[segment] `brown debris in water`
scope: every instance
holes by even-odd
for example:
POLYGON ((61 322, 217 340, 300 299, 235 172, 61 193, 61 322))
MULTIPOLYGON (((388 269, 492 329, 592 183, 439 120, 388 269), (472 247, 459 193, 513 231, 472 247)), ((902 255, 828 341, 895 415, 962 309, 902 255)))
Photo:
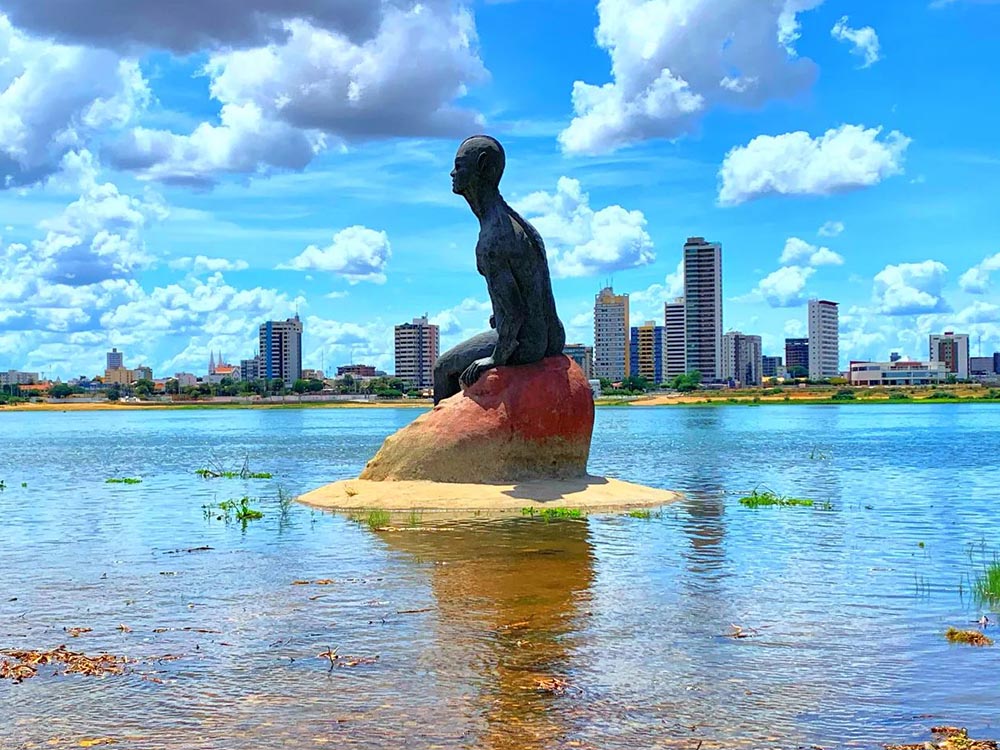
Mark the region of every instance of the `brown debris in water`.
POLYGON ((931 727, 931 732, 936 739, 931 742, 897 745, 885 745, 885 750, 998 750, 998 744, 992 740, 974 740, 969 738, 967 730, 963 728, 945 726, 931 727))
POLYGON ((92 628, 86 627, 76 627, 72 628, 63 628, 71 637, 78 637, 82 634, 92 632, 92 628))
POLYGON ((36 676, 38 665, 65 664, 62 674, 80 674, 91 676, 120 675, 124 673, 124 667, 129 661, 126 657, 103 654, 91 656, 68 650, 64 645, 48 651, 9 649, 0 651, 0 678, 5 678, 20 682, 25 679, 36 676))
POLYGON ((981 647, 990 646, 994 644, 993 640, 984 634, 977 630, 960 630, 951 626, 946 632, 945 636, 949 642, 964 644, 981 647))
POLYGON ((361 665, 375 664, 378 660, 379 656, 370 657, 356 656, 341 656, 336 648, 327 648, 329 649, 317 655, 317 658, 329 659, 331 670, 335 667, 343 667, 350 668, 361 665))

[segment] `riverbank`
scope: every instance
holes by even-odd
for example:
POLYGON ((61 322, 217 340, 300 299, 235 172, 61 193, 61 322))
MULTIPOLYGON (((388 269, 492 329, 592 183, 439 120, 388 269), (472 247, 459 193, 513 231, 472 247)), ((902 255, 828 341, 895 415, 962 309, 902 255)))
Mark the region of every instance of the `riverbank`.
POLYGON ((430 400, 417 400, 362 402, 299 402, 271 403, 249 402, 209 402, 203 401, 181 402, 89 402, 83 403, 63 402, 29 403, 0 405, 0 412, 8 411, 17 412, 63 412, 178 410, 247 409, 273 410, 277 409, 352 408, 429 408, 432 404, 430 400))

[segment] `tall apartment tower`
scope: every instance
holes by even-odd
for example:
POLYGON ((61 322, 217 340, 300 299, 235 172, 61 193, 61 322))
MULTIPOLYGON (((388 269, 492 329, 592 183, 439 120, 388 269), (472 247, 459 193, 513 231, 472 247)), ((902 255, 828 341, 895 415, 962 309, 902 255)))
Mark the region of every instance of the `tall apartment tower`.
POLYGON ((737 331, 724 333, 723 340, 722 377, 725 381, 736 381, 741 387, 756 386, 761 384, 763 364, 762 357, 762 341, 760 336, 752 335, 745 335, 737 331))
POLYGON ((117 348, 114 348, 106 354, 106 370, 113 370, 123 368, 123 353, 118 351, 117 348))
POLYGON ((568 343, 564 345, 563 354, 575 361, 580 367, 586 379, 591 380, 593 369, 593 348, 579 343, 568 343))
POLYGON ((718 380, 721 376, 722 348, 722 298, 721 243, 707 243, 703 237, 690 237, 684 246, 685 333, 686 367, 688 371, 699 371, 704 381, 718 380))
POLYGON ((642 326, 630 328, 630 374, 641 376, 651 383, 657 385, 665 381, 666 348, 667 340, 665 327, 656 325, 654 321, 648 321, 642 326))
POLYGON ((606 287, 596 295, 594 313, 594 378, 607 378, 616 382, 630 375, 629 350, 629 298, 627 294, 615 295, 612 287, 606 287))
POLYGON ((838 303, 825 300, 809 300, 808 305, 809 350, 808 359, 809 379, 816 380, 839 376, 839 318, 838 303))
POLYGON ((267 321, 259 327, 259 348, 258 377, 270 380, 282 380, 289 387, 302 376, 302 338, 303 326, 297 314, 294 318, 283 321, 267 321))
POLYGON ((407 323, 395 326, 395 375, 418 389, 433 388, 433 371, 440 352, 439 326, 429 323, 426 313, 423 317, 413 319, 411 323, 407 323))
POLYGON ((808 374, 809 364, 809 338, 785 338, 785 367, 789 376, 794 376, 793 371, 797 368, 803 368, 808 374))
POLYGON ((665 304, 665 312, 664 319, 666 334, 666 351, 665 380, 686 373, 685 326, 685 298, 681 297, 665 304))
POLYGON ((945 363, 948 373, 953 374, 959 379, 969 379, 969 334, 956 334, 952 332, 946 332, 942 335, 932 334, 929 338, 929 361, 937 361, 945 363))

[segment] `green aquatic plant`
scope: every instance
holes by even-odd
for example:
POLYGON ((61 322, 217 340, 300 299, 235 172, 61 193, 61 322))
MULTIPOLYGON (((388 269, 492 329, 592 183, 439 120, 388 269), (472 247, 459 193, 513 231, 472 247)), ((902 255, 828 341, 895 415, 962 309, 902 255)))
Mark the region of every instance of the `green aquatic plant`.
POLYGON ((257 499, 244 496, 238 499, 231 499, 212 505, 203 505, 205 517, 223 521, 227 523, 235 519, 245 527, 249 521, 258 520, 264 517, 264 513, 250 506, 257 503, 257 499))
POLYGON ((527 516, 531 517, 538 516, 546 520, 559 519, 581 519, 585 516, 582 510, 575 508, 558 507, 537 509, 533 507, 522 508, 522 516, 527 516))
POLYGON ((110 484, 123 484, 132 485, 142 483, 142 479, 138 478, 109 478, 105 480, 105 483, 110 484))
POLYGON ((372 531, 376 531, 387 528, 390 522, 390 512, 378 509, 370 511, 364 521, 372 531))
POLYGON ((1000 603, 1000 561, 995 560, 986 566, 985 570, 977 579, 974 585, 974 590, 980 601, 992 603, 1000 603))
POLYGON ((6 484, 5 486, 4 480, 0 480, 0 491, 2 491, 6 489, 6 484))
POLYGON ((22 488, 26 488, 28 487, 28 483, 26 482, 21 482, 21 486, 22 488))
POLYGON ((635 518, 649 520, 652 516, 650 511, 646 509, 633 509, 628 512, 627 516, 631 518, 635 518))
MULTIPOLYGON (((750 495, 740 498, 739 503, 744 506, 751 508, 770 507, 774 506, 781 507, 814 507, 814 501, 810 499, 797 498, 779 495, 770 490, 762 490, 754 489, 750 495)), ((822 507, 829 510, 832 506, 829 503, 825 503, 822 507)))

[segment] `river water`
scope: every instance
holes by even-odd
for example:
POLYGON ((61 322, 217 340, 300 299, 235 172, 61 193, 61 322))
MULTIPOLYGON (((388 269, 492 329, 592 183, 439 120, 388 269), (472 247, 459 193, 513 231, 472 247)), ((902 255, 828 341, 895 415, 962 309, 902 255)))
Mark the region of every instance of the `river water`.
POLYGON ((144 412, 0 413, 0 648, 109 652, 135 659, 123 676, 56 675, 48 667, 21 683, 0 679, 0 748, 77 747, 99 739, 120 748, 592 748, 879 748, 883 742, 923 741, 932 724, 966 725, 974 737, 1000 736, 1000 649, 951 646, 942 635, 949 626, 968 627, 989 609, 971 596, 972 583, 1000 549, 1000 405, 888 405, 598 408, 591 472, 685 492, 686 498, 648 519, 592 516, 583 521, 497 520, 436 525, 416 517, 399 531, 377 531, 350 519, 279 502, 279 490, 294 494, 358 473, 386 436, 417 416, 409 409, 213 410, 144 412), (737 499, 755 486, 817 501, 813 508, 747 509, 737 499), (247 494, 265 515, 244 525, 202 507, 247 494), (247 456, 253 471, 274 473, 271 480, 201 479, 194 470, 210 465, 239 469, 247 456), (113 477, 141 477, 141 484, 106 484, 113 477), (732 638, 734 624, 753 637, 732 638), (91 628, 74 638, 68 628, 91 628))

